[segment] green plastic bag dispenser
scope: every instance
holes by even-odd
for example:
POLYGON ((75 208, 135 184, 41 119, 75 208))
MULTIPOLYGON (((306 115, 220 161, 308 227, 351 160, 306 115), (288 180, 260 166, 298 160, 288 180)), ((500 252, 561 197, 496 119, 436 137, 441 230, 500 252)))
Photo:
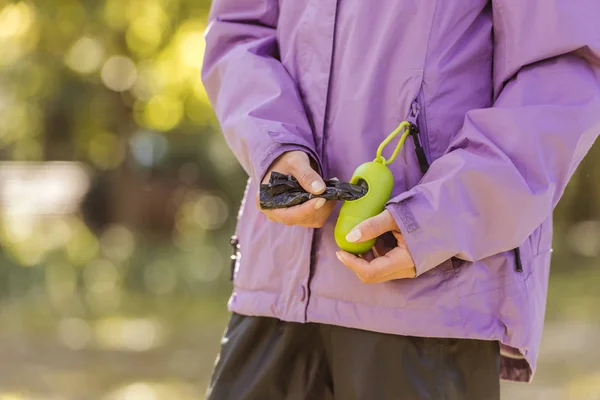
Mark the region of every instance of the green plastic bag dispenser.
POLYGON ((375 244, 375 239, 359 243, 351 243, 346 240, 346 235, 358 224, 381 213, 384 209, 391 196, 394 184, 394 180, 391 170, 387 167, 396 158, 406 139, 411 133, 412 125, 405 120, 386 138, 379 147, 374 161, 361 164, 355 171, 350 181, 351 184, 366 184, 368 190, 366 195, 358 200, 345 201, 341 208, 336 224, 334 234, 337 245, 343 250, 356 255, 368 252, 375 244), (382 155, 383 148, 401 132, 403 132, 392 156, 387 161, 382 155))

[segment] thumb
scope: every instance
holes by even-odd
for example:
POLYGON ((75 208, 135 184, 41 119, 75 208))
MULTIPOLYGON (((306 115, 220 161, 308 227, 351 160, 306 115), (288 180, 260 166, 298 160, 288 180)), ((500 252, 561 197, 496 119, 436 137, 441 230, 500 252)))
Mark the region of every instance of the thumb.
POLYGON ((350 231, 346 237, 347 242, 355 243, 367 241, 376 238, 389 231, 395 231, 399 229, 392 215, 388 210, 384 210, 383 212, 360 223, 350 231))
POLYGON ((312 194, 320 194, 325 191, 326 187, 325 183, 319 174, 311 167, 308 157, 308 156, 293 164, 291 170, 292 175, 296 178, 303 189, 312 194))

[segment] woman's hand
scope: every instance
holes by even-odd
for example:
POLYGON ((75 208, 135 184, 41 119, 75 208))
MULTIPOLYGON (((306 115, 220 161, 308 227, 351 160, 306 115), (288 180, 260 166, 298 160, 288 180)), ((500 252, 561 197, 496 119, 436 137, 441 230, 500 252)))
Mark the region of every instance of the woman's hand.
MULTIPOLYGON (((270 221, 282 223, 289 226, 301 226, 313 228, 321 228, 329 217, 335 206, 335 201, 327 201, 322 198, 316 198, 310 200, 303 204, 288 208, 262 211, 270 221)), ((324 192, 326 188, 325 183, 321 177, 312 167, 308 155, 301 151, 292 151, 283 154, 273 163, 265 176, 262 183, 268 183, 270 176, 273 171, 292 176, 297 179, 302 188, 308 192, 314 194, 320 194, 324 192)), ((257 193, 256 201, 260 209, 259 194, 257 193)))
POLYGON ((378 237, 387 232, 391 232, 397 241, 397 247, 392 248, 391 250, 369 261, 365 259, 341 250, 336 253, 339 260, 345 265, 357 274, 360 280, 364 283, 379 283, 397 279, 414 278, 416 275, 416 269, 411 255, 404 239, 394 219, 388 210, 384 210, 381 214, 364 221, 358 225, 347 235, 346 240, 355 243, 367 241, 378 237))

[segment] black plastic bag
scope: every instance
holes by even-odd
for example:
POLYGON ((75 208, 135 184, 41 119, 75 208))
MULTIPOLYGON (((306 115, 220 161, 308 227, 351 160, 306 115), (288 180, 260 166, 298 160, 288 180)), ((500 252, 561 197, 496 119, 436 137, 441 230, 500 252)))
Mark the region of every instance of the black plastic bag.
POLYGON ((273 209, 286 208, 302 204, 314 198, 324 198, 328 200, 338 200, 342 201, 357 200, 367 194, 367 188, 360 185, 356 185, 340 181, 335 178, 325 181, 326 189, 321 195, 314 195, 305 191, 294 177, 276 172, 271 172, 269 184, 260 184, 260 205, 262 209, 273 209))

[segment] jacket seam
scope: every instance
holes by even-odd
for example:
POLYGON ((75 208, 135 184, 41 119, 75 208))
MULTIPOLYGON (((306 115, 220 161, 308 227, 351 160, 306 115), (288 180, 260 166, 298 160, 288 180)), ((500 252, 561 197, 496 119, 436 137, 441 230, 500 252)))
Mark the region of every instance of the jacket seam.
MULTIPOLYGON (((438 308, 434 306, 413 307, 407 306, 400 306, 398 307, 382 305, 374 305, 356 301, 337 298, 311 293, 311 297, 315 296, 322 299, 342 302, 348 304, 360 305, 361 306, 382 308, 392 310, 402 309, 413 310, 434 310, 438 308)), ((281 292, 268 290, 254 289, 245 288, 236 284, 234 289, 242 290, 248 292, 260 292, 276 294, 281 292)))
POLYGON ((333 17, 332 35, 330 61, 329 59, 327 82, 323 115, 322 133, 322 137, 319 149, 324 161, 325 161, 326 139, 328 127, 328 120, 330 111, 333 80, 335 57, 337 29, 338 20, 339 4, 340 0, 334 0, 335 6, 333 17))
POLYGON ((429 53, 429 49, 431 44, 431 39, 433 32, 433 26, 435 18, 436 17, 439 3, 439 0, 436 0, 430 23, 429 33, 426 44, 424 57, 422 65, 423 74, 422 75, 421 81, 421 85, 419 89, 421 89, 424 79, 425 78, 427 61, 429 53))
MULTIPOLYGON (((508 47, 509 30, 506 21, 506 13, 503 2, 502 0, 495 0, 498 8, 499 13, 501 14, 500 21, 503 30, 505 35, 503 48, 505 52, 508 47)), ((505 77, 510 69, 510 61, 509 57, 504 53, 502 61, 502 66, 503 70, 501 75, 505 77)))

